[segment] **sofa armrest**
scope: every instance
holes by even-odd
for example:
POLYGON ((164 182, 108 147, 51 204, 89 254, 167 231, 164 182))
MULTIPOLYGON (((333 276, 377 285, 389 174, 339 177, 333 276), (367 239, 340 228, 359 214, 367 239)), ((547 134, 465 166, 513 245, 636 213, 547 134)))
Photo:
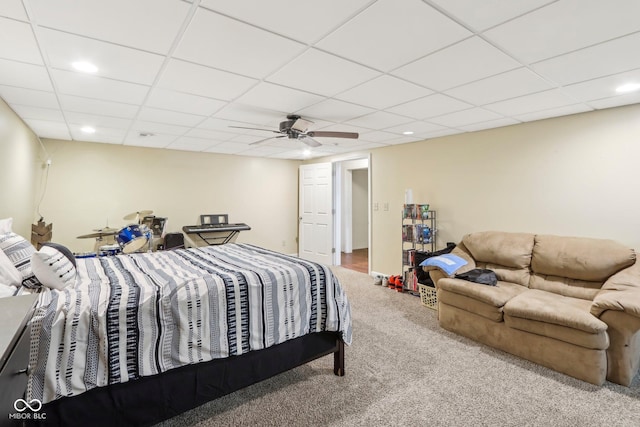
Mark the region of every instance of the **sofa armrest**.
POLYGON ((456 276, 454 275, 469 271, 476 268, 476 263, 472 256, 461 241, 451 253, 460 257, 467 261, 467 264, 463 266, 456 270, 454 274, 449 275, 445 272, 439 268, 434 266, 426 266, 422 267, 424 271, 428 271, 431 278, 437 288, 437 283, 440 279, 445 278, 450 278, 456 276))
POLYGON ((640 317, 640 263, 636 262, 635 264, 611 276, 603 285, 600 291, 594 299, 591 308, 591 313, 597 317, 600 317, 607 310, 621 311, 635 317, 640 317))

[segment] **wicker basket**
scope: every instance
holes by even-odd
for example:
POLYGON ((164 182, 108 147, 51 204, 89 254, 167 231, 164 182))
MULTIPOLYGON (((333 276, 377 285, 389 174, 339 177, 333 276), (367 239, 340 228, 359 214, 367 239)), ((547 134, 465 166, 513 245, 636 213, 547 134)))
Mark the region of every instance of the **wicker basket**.
POLYGON ((432 309, 437 310, 437 303, 436 288, 428 286, 422 284, 418 284, 419 288, 420 296, 422 305, 423 305, 432 309))

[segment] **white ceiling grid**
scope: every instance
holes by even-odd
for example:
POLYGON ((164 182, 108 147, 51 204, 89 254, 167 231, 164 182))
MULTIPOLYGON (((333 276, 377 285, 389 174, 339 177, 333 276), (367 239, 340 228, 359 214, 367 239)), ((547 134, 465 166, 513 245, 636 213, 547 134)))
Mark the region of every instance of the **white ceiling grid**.
POLYGON ((616 86, 640 82, 640 2, 636 0, 342 0, 307 1, 291 0, 161 0, 82 0, 3 0, 0 4, 0 96, 40 137, 171 149, 290 159, 345 153, 640 102, 640 93, 617 94, 616 86), (276 129, 287 114, 298 114, 314 122, 309 130, 359 132, 359 139, 318 138, 323 145, 303 155, 304 144, 295 139, 273 139, 257 146, 250 143, 272 136, 269 132, 232 128, 236 126, 276 129), (71 64, 82 59, 99 67, 93 75, 77 72, 71 64), (81 132, 84 125, 97 129, 92 135, 81 132))

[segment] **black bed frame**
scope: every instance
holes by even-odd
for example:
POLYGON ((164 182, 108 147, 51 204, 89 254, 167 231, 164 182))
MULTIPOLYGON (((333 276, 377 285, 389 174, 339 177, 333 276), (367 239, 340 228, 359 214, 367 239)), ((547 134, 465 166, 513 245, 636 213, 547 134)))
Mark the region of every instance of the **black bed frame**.
POLYGON ((261 350, 249 352, 245 354, 176 368, 154 376, 140 378, 129 382, 96 388, 76 396, 58 399, 43 406, 40 412, 46 414, 46 420, 41 422, 41 426, 142 426, 151 425, 170 418, 215 399, 332 353, 334 354, 334 374, 340 376, 345 375, 344 358, 344 343, 336 332, 321 332, 307 335, 261 350))

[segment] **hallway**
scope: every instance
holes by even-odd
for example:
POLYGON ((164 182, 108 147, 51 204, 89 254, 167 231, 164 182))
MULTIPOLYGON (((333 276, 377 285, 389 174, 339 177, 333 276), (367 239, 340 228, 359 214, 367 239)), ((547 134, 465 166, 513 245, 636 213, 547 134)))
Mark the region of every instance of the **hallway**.
POLYGON ((341 266, 345 268, 368 274, 368 248, 364 248, 362 249, 357 249, 348 254, 343 252, 341 254, 341 266))

